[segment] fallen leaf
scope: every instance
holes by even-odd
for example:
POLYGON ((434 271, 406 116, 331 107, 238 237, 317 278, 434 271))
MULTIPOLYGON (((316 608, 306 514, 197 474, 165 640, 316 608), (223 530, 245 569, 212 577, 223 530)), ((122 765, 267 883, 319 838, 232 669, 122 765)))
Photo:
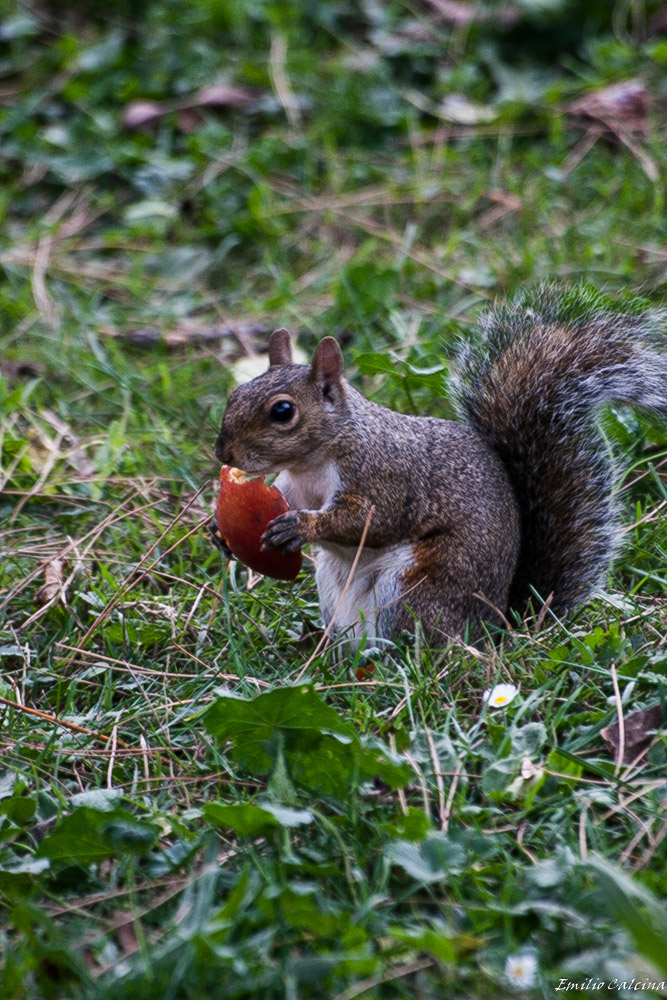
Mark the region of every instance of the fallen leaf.
POLYGON ((266 343, 273 328, 254 323, 220 323, 205 327, 198 326, 187 322, 172 330, 162 330, 152 327, 126 330, 121 330, 111 327, 104 327, 100 331, 104 336, 125 340, 138 347, 152 348, 159 343, 171 349, 177 349, 189 345, 203 345, 227 339, 235 339, 250 346, 266 343))
POLYGON ((438 20, 457 26, 465 27, 477 22, 491 20, 502 26, 509 26, 515 23, 520 18, 519 7, 509 3, 500 8, 486 9, 480 5, 459 0, 424 0, 427 6, 431 8, 438 20))
POLYGON ((116 928, 116 936, 122 955, 130 955, 137 951, 139 946, 135 931, 133 924, 133 918, 124 911, 120 910, 115 912, 116 928))
POLYGON ((27 432, 26 437, 28 444, 28 453, 32 470, 39 476, 46 469, 50 469, 54 461, 54 452, 57 452, 57 444, 53 442, 44 434, 40 431, 34 428, 29 428, 27 432))
POLYGON ((142 128, 163 116, 166 113, 164 109, 164 104, 152 101, 135 101, 128 105, 124 112, 122 119, 122 123, 126 128, 137 129, 142 128))
POLYGON ((255 93, 245 88, 237 87, 221 84, 214 84, 201 89, 189 103, 191 107, 232 107, 241 109, 245 107, 255 99, 255 93))
POLYGON ((566 109, 570 114, 583 116, 601 121, 613 131, 620 129, 645 136, 648 131, 648 111, 649 103, 647 89, 643 82, 637 79, 630 79, 587 94, 569 104, 566 109))
POLYGON ((452 93, 444 97, 438 107, 438 116, 445 120, 456 124, 467 125, 476 125, 490 122, 497 118, 499 113, 497 109, 471 100, 462 94, 452 93))
POLYGON ((195 112, 199 108, 228 108, 243 109, 256 100, 257 95, 248 89, 224 84, 214 84, 203 88, 193 94, 177 100, 158 102, 146 100, 133 101, 126 108, 122 117, 123 126, 130 129, 143 129, 165 116, 176 112, 178 125, 185 131, 191 131, 201 121, 195 112))
MULTIPOLYGON (((637 711, 624 718, 624 742, 623 763, 630 763, 634 760, 646 749, 650 746, 654 733, 662 731, 663 727, 663 715, 661 706, 658 704, 646 709, 637 711)), ((620 725, 616 723, 601 730, 600 734, 613 750, 616 760, 620 747, 620 725)))
POLYGON ((47 604, 58 596, 63 587, 63 577, 64 561, 61 559, 54 559, 46 564, 44 570, 44 583, 37 592, 36 596, 37 602, 41 605, 47 604))

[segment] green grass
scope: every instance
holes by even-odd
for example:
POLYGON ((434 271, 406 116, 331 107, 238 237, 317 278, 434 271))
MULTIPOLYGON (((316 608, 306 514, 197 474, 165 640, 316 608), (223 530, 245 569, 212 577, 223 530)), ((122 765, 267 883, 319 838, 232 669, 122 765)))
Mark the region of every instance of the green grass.
POLYGON ((302 998, 503 997, 518 990, 504 976, 507 957, 534 954, 539 972, 527 995, 551 998, 559 982, 667 980, 664 899, 667 888, 664 736, 633 765, 619 763, 600 731, 639 710, 664 703, 667 660, 667 433, 621 408, 604 418, 621 466, 626 537, 606 590, 570 620, 516 628, 498 646, 431 648, 407 640, 357 680, 362 658, 317 646, 318 605, 308 569, 292 588, 223 565, 203 529, 215 502, 214 440, 237 358, 261 349, 270 330, 287 324, 307 352, 324 332, 339 337, 354 384, 393 408, 448 416, 445 370, 457 337, 468 333, 485 303, 546 279, 590 282, 616 299, 636 292, 659 304, 664 298, 667 44, 641 27, 656 5, 590 4, 573 37, 572 7, 562 2, 502 30, 492 21, 452 27, 420 3, 231 3, 118 3, 8 7, 0 34, 0 284, 1 386, 0 605, 0 996, 10 998, 302 998), (597 89, 633 78, 643 80, 650 101, 639 130, 623 115, 602 127, 568 113, 567 105, 597 89), (132 100, 173 101, 220 81, 249 89, 248 106, 169 113, 143 130, 122 125, 132 100), (505 708, 487 708, 481 696, 498 681, 518 684, 521 693, 505 708), (224 324, 223 339, 201 339, 224 324))

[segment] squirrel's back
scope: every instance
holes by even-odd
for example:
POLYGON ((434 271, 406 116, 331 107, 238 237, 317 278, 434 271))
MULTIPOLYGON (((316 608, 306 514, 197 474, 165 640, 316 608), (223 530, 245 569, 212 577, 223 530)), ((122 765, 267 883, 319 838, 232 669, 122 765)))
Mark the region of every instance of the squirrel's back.
POLYGON ((600 405, 611 402, 623 403, 667 416, 667 345, 665 313, 638 307, 620 314, 593 292, 580 288, 568 292, 547 286, 490 311, 481 321, 479 339, 462 350, 454 388, 460 416, 493 446, 507 469, 520 508, 521 538, 519 558, 510 590, 510 608, 523 610, 534 589, 543 600, 552 595, 551 607, 557 614, 583 601, 606 571, 618 540, 618 510, 612 491, 614 468, 609 448, 597 423, 600 405))

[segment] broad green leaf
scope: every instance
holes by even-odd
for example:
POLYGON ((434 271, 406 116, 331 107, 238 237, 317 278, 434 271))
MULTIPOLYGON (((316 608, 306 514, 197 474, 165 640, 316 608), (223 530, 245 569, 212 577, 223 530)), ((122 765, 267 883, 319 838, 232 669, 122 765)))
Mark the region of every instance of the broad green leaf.
POLYGON ((4 864, 0 868, 0 894, 15 898, 27 894, 37 880, 34 878, 50 867, 50 861, 45 858, 28 857, 24 859, 4 864))
POLYGON ((203 806, 203 813, 209 821, 217 826, 228 828, 243 836, 256 836, 269 828, 279 826, 291 828, 311 823, 314 819, 310 810, 301 810, 271 803, 253 804, 255 803, 225 805, 213 802, 203 806))
POLYGON ((261 806, 266 812, 274 816, 280 825, 287 828, 293 828, 304 825, 310 824, 313 820, 313 814, 308 809, 297 809, 278 804, 265 802, 261 806))
POLYGON ((149 824, 137 821, 129 814, 119 809, 109 814, 83 805, 60 822, 54 831, 44 839, 37 852, 37 857, 83 864, 95 863, 124 851, 141 854, 149 850, 157 840, 157 831, 149 824))
POLYGON ((0 801, 0 814, 5 816, 14 823, 20 826, 24 825, 32 819, 35 813, 37 806, 36 800, 30 797, 19 795, 15 795, 0 801))
POLYGON ((355 362, 360 373, 366 375, 374 375, 381 374, 395 376, 399 374, 396 365, 391 359, 389 355, 376 352, 366 352, 356 357, 355 362))
POLYGON ((482 776, 482 791, 484 795, 495 798, 501 795, 508 787, 519 770, 520 765, 520 761, 513 757, 497 761, 484 768, 482 776))
POLYGON ((278 732, 284 739, 285 751, 312 746, 319 741, 323 733, 331 733, 344 740, 354 740, 356 733, 349 723, 343 722, 334 709, 325 704, 310 685, 280 687, 250 699, 243 699, 233 695, 219 697, 203 717, 206 729, 220 742, 230 740, 232 744, 231 755, 256 773, 265 773, 271 768, 272 758, 267 751, 267 744, 278 732))
POLYGON ((547 739, 547 734, 546 727, 540 722, 529 723, 513 731, 512 736, 512 755, 519 757, 529 757, 533 760, 547 739))
POLYGON ((446 880, 446 873, 438 864, 434 869, 431 859, 424 858, 421 849, 421 845, 405 841, 399 841, 389 846, 385 855, 390 864, 401 868, 412 878, 419 882, 429 883, 446 880))
POLYGON ((326 909, 318 905, 315 888, 309 885, 301 886, 293 884, 279 891, 268 890, 262 899, 260 905, 265 914, 272 920, 278 919, 297 929, 311 932, 318 937, 340 936, 347 927, 350 919, 348 913, 340 910, 332 903, 328 903, 326 909))
POLYGON ((407 814, 398 813, 391 819, 378 824, 379 829, 394 839, 417 842, 422 840, 432 829, 432 824, 430 819, 423 810, 415 807, 408 807, 407 814))
POLYGON ((204 816, 208 821, 218 827, 230 829, 242 836, 256 837, 270 828, 279 826, 278 821, 274 815, 258 805, 250 804, 234 804, 224 805, 220 803, 213 802, 206 804, 203 808, 204 816))
POLYGON ((371 780, 377 776, 386 784, 393 788, 402 787, 411 779, 408 766, 391 758, 388 749, 374 740, 365 741, 361 745, 357 740, 342 743, 338 738, 325 734, 316 745, 302 752, 296 752, 292 757, 292 770, 301 785, 335 796, 345 795, 352 785, 365 780, 371 780))
POLYGON ((465 862, 466 852, 461 846, 443 833, 432 833, 419 844, 403 841, 390 844, 386 851, 385 855, 390 864, 402 867, 411 877, 421 882, 432 882, 445 880, 450 872, 457 873, 465 862))
POLYGON ((442 963, 455 963, 457 959, 457 952, 454 939, 446 936, 431 929, 419 930, 405 930, 398 927, 390 928, 391 935, 398 940, 409 945, 411 949, 428 953, 442 963))
POLYGON ((70 801, 71 808, 86 807, 103 812, 113 812, 118 806, 123 796, 121 789, 95 789, 73 795, 70 801))

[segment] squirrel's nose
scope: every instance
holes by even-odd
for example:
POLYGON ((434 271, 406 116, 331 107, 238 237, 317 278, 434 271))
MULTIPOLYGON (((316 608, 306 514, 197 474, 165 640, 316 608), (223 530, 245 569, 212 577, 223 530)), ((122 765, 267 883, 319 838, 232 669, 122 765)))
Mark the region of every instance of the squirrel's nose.
POLYGON ((226 465, 233 465, 233 453, 231 447, 226 444, 222 434, 219 434, 217 438, 214 450, 217 459, 226 465))

